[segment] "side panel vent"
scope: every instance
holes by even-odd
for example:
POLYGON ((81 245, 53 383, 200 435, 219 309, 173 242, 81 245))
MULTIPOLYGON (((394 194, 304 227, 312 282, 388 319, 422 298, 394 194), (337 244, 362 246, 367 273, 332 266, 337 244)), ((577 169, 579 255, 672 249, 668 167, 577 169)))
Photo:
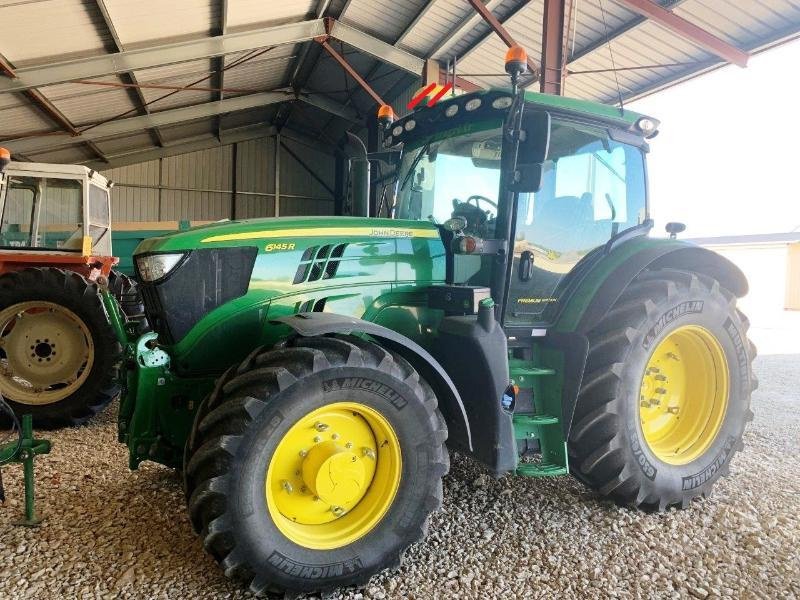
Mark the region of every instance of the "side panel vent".
POLYGON ((301 302, 297 302, 295 306, 295 313, 314 312, 323 312, 326 304, 327 298, 316 299, 310 299, 301 302))
POLYGON ((348 244, 339 244, 335 245, 313 246, 306 249, 302 257, 293 280, 293 284, 316 281, 323 279, 329 279, 335 277, 340 261, 348 244))

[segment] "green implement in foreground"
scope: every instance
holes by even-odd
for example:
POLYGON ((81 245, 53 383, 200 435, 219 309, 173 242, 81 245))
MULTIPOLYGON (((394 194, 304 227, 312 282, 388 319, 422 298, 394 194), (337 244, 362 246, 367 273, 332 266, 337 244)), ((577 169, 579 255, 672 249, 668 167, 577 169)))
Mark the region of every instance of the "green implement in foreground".
POLYGON ((497 476, 508 473, 534 477, 570 474, 618 503, 649 510, 688 506, 692 499, 707 495, 740 446, 754 380, 750 365, 755 352, 746 335, 748 320, 735 306, 748 287, 739 269, 714 253, 677 240, 651 238, 645 159, 657 122, 643 115, 582 101, 495 89, 449 98, 384 127, 381 160, 390 167, 388 218, 306 217, 223 222, 144 240, 133 255, 151 331, 138 338, 126 326, 110 294, 104 299, 124 352, 119 438, 128 447, 131 469, 148 459, 182 470, 191 522, 223 569, 258 592, 320 590, 365 582, 371 574, 399 564, 401 552, 424 535, 430 513, 440 507, 449 451, 464 452, 497 476))
MULTIPOLYGON (((39 524, 42 520, 36 515, 35 502, 34 459, 36 455, 49 454, 51 447, 50 440, 36 439, 33 435, 33 423, 31 415, 27 414, 22 416, 20 437, 17 441, 0 444, 0 466, 16 462, 23 465, 24 478, 25 517, 17 524, 31 527, 39 524)), ((2 477, 0 477, 0 503, 5 501, 4 492, 2 484, 2 477)))

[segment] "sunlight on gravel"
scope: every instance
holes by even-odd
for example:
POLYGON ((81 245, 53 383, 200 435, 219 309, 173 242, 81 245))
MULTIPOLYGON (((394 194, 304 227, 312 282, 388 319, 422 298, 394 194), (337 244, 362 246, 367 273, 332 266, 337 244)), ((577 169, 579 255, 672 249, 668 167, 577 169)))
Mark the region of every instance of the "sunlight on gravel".
MULTIPOLYGON (((427 540, 408 551, 402 569, 374 577, 363 590, 341 590, 328 598, 572 598, 725 597, 772 598, 800 596, 800 394, 796 385, 800 354, 759 357, 754 365, 762 385, 753 398, 755 419, 745 434, 746 450, 734 459, 730 477, 717 484, 712 499, 694 503, 690 509, 647 516, 600 501, 574 479, 527 480, 520 478, 492 479, 469 460, 456 456, 446 481, 444 510, 434 516, 427 540)), ((50 433, 54 451, 37 463, 37 502, 46 522, 38 530, 12 526, 22 513, 21 469, 14 465, 3 469, 8 501, 0 509, 0 598, 247 598, 251 595, 227 580, 190 528, 178 475, 163 467, 145 463, 138 472, 128 471, 126 449, 117 443, 113 406, 87 427, 50 433)))

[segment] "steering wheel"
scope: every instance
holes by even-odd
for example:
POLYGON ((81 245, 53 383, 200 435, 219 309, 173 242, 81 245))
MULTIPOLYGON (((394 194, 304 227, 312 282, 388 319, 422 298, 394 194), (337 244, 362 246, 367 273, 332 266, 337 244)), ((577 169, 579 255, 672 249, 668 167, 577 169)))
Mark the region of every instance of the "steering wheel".
POLYGON ((497 203, 494 201, 484 196, 480 195, 472 195, 468 197, 465 203, 469 204, 474 201, 476 207, 480 208, 480 203, 485 202, 491 206, 497 211, 497 203))

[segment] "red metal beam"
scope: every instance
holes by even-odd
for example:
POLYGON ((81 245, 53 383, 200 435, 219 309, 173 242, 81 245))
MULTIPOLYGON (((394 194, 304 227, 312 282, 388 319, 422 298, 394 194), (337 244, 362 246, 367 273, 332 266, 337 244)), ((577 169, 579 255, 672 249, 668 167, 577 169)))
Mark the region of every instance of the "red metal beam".
POLYGON ((541 63, 540 92, 562 96, 564 75, 564 38, 565 16, 565 0, 544 0, 544 8, 542 42, 541 63))
POLYGON ((322 46, 340 65, 373 99, 377 104, 382 105, 387 104, 380 96, 355 70, 346 60, 343 56, 342 56, 328 43, 327 38, 315 38, 322 46))
POLYGON ((713 35, 709 32, 649 0, 614 0, 614 1, 639 14, 655 22, 683 38, 726 61, 742 67, 746 67, 750 55, 733 45, 713 35))
MULTIPOLYGON (((509 47, 519 45, 501 23, 487 8, 481 0, 468 0, 474 9, 500 38, 509 47)), ((528 58, 528 67, 531 75, 538 76, 539 72, 539 67, 532 59, 528 58)))

